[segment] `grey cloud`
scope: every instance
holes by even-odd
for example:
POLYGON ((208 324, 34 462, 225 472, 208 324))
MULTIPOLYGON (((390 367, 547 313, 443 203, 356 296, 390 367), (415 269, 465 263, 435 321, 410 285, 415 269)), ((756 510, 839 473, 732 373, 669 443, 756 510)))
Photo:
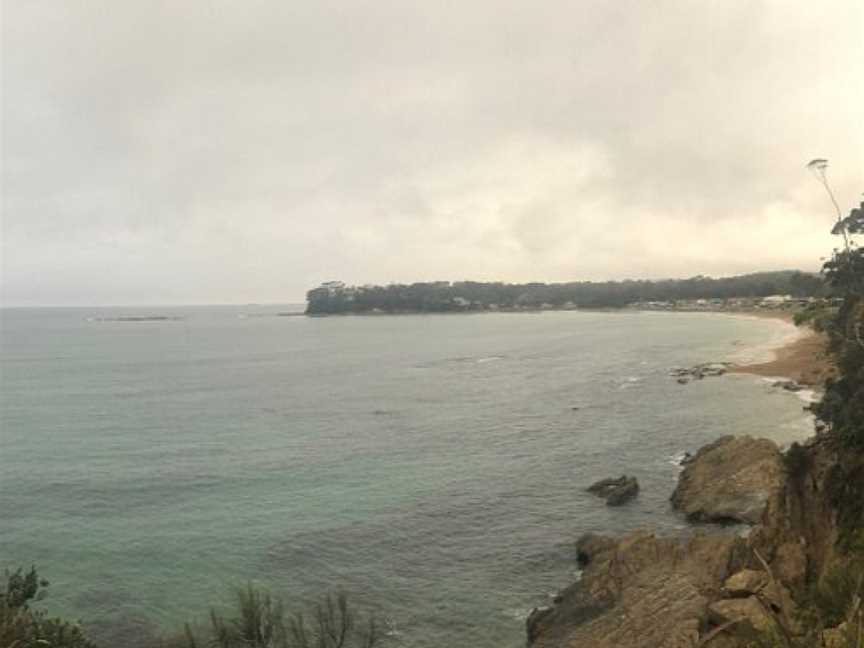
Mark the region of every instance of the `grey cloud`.
POLYGON ((669 276, 802 266, 813 269, 832 242, 825 232, 830 207, 801 167, 810 157, 828 156, 838 194, 847 205, 858 198, 864 164, 863 7, 855 0, 728 2, 506 2, 479 0, 467 3, 207 1, 152 2, 4 2, 2 79, 3 303, 186 302, 296 300, 314 283, 334 277, 357 283, 442 279, 560 280, 633 276, 669 276))

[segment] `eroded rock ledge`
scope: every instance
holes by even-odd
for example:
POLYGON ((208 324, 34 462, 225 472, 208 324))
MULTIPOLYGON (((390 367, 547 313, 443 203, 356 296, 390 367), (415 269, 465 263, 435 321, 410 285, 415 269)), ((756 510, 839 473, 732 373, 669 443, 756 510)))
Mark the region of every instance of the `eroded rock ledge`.
POLYGON ((682 648, 694 645, 708 621, 708 605, 719 593, 724 582, 736 569, 747 564, 744 540, 731 535, 697 535, 687 541, 659 537, 647 532, 636 532, 618 540, 600 536, 591 536, 579 541, 580 556, 587 562, 582 580, 562 592, 553 608, 536 611, 528 618, 528 644, 534 648, 586 647, 617 648, 644 646, 682 648))
MULTIPOLYGON (((643 530, 619 538, 589 533, 577 541, 577 555, 584 572, 581 580, 560 592, 551 608, 534 610, 527 620, 528 648, 741 648, 751 645, 755 633, 777 630, 778 618, 793 632, 797 632, 797 609, 808 586, 818 581, 836 558, 838 512, 826 494, 845 460, 817 438, 798 448, 797 467, 786 474, 789 463, 770 441, 725 437, 699 451, 682 475, 676 494, 684 511, 699 512, 695 519, 734 519, 759 522, 746 539, 721 529, 714 533, 697 533, 688 538, 664 538, 643 530)), ((856 459, 855 475, 864 475, 864 461, 856 459)), ((835 629, 823 633, 826 641, 835 629)))

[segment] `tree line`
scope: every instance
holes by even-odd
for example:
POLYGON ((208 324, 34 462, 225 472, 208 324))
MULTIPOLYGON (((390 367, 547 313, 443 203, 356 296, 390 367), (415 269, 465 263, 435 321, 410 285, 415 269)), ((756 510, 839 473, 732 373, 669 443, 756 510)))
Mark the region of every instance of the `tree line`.
POLYGON ((621 307, 640 302, 673 302, 704 299, 760 298, 780 294, 796 297, 826 296, 829 290, 821 275, 796 271, 777 271, 756 273, 724 278, 698 276, 686 279, 586 282, 513 284, 500 282, 447 281, 377 286, 348 286, 340 282, 329 282, 307 292, 307 314, 320 314, 386 312, 445 312, 483 310, 533 309, 548 307, 600 308, 621 307))

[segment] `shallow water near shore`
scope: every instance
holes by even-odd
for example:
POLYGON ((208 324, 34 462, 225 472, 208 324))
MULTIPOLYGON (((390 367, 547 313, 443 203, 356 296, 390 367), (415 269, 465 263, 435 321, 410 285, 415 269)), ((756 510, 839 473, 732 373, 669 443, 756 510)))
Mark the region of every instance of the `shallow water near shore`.
POLYGON ((800 399, 752 376, 734 375, 679 385, 668 374, 670 368, 764 353, 791 331, 778 321, 697 313, 579 312, 312 318, 275 316, 286 307, 197 307, 150 309, 3 309, 0 342, 0 568, 36 564, 53 583, 47 601, 51 612, 81 618, 104 638, 144 634, 204 616, 210 604, 224 601, 229 586, 251 578, 283 595, 290 608, 337 585, 385 618, 389 645, 411 648, 462 646, 513 648, 524 646, 524 616, 574 579, 573 540, 582 533, 652 527, 675 534, 686 526, 667 506, 678 472, 673 457, 729 433, 765 436, 784 443, 810 434, 800 399), (595 479, 623 473, 635 475, 643 487, 638 500, 616 510, 583 491, 595 479))

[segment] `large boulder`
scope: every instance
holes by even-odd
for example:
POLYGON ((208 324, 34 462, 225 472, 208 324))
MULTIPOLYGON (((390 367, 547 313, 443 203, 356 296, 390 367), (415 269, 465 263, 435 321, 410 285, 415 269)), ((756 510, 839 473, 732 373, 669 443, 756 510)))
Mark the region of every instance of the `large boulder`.
POLYGON ((587 491, 605 499, 607 506, 619 506, 632 499, 638 495, 639 489, 639 485, 637 479, 623 474, 621 477, 604 479, 597 482, 588 487, 587 491))
POLYGON ((747 436, 726 436, 702 448, 685 466, 679 477, 678 485, 671 498, 673 506, 684 513, 690 521, 717 522, 723 523, 738 522, 755 524, 759 522, 769 499, 780 490, 784 482, 784 470, 782 456, 776 444, 768 439, 757 439, 747 436))

